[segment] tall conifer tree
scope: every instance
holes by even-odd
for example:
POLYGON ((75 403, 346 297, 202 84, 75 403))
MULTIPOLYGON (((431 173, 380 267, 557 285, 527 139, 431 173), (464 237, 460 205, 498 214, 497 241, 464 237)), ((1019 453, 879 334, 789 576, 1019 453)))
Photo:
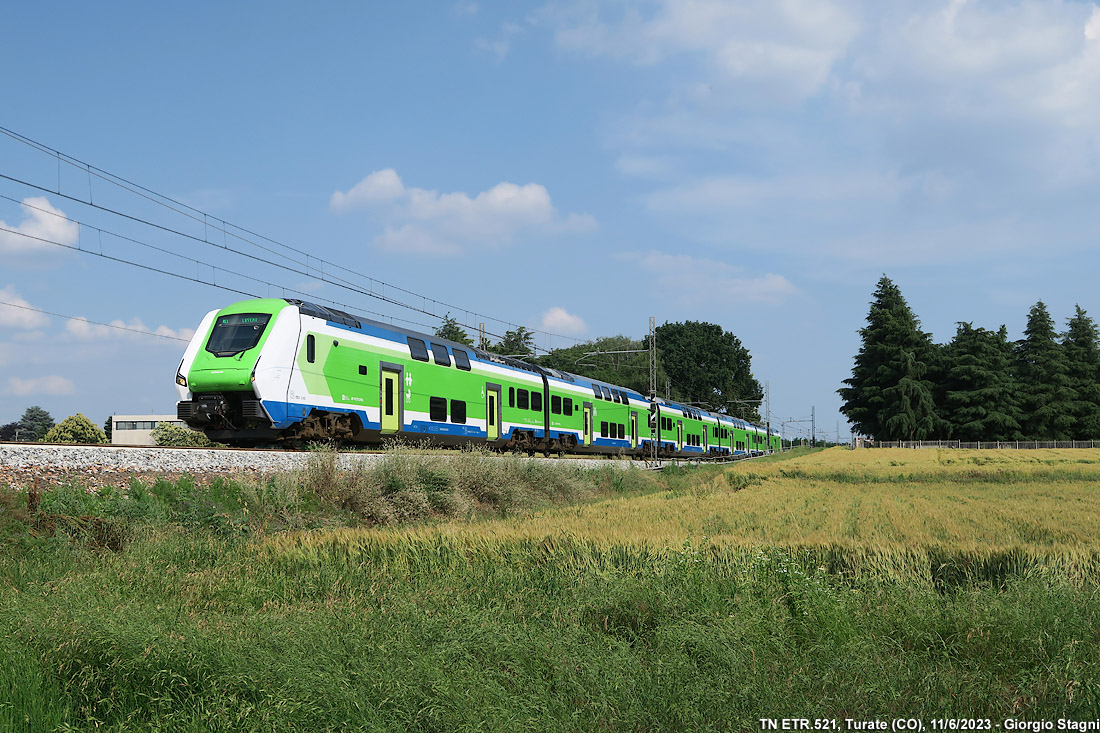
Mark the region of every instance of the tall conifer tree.
POLYGON ((1091 440, 1100 439, 1100 344, 1100 337, 1095 321, 1077 304, 1075 314, 1067 323, 1067 330, 1063 337, 1063 348, 1066 356, 1070 387, 1077 393, 1073 414, 1076 420, 1072 436, 1076 440, 1091 440))
POLYGON ((841 410, 860 433, 882 440, 913 440, 927 438, 932 434, 937 422, 932 394, 932 384, 924 377, 934 352, 930 336, 920 330, 919 322, 907 304, 898 287, 884 274, 877 285, 867 318, 867 325, 861 329, 862 347, 856 356, 852 377, 843 381, 848 386, 837 390, 843 400, 841 410))
POLYGON ((1022 396, 1021 403, 1024 412, 1023 431, 1026 438, 1033 440, 1071 440, 1076 422, 1074 415, 1078 395, 1071 385, 1068 362, 1063 346, 1057 341, 1053 321, 1044 303, 1040 301, 1030 309, 1024 338, 1016 343, 1016 370, 1022 396))
POLYGON ((1021 415, 1017 401, 1016 386, 1011 374, 1011 351, 1007 343, 1007 331, 1002 327, 997 333, 974 327, 969 323, 959 322, 955 339, 944 348, 944 365, 940 386, 943 397, 939 404, 943 418, 950 424, 949 437, 964 441, 1019 440, 1021 415))

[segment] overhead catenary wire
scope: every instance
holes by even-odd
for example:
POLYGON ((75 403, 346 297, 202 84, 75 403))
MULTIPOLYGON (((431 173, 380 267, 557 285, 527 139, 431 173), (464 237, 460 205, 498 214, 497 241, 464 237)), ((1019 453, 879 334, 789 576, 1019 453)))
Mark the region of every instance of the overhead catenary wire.
MULTIPOLYGON (((94 256, 110 261, 135 267, 191 282, 206 285, 251 298, 263 297, 261 294, 235 288, 226 285, 189 276, 126 259, 33 235, 8 227, 0 226, 0 232, 4 232, 42 243, 56 246, 94 256)), ((199 261, 141 241, 89 225, 84 225, 91 229, 177 257, 221 271, 227 274, 248 279, 271 288, 278 288, 284 293, 289 293, 313 300, 319 300, 344 307, 349 307, 326 298, 319 298, 298 290, 199 261)), ((429 326, 364 309, 352 307, 351 309, 368 313, 392 321, 396 320, 429 329, 429 326)), ((56 214, 54 215, 80 225, 78 221, 56 214)), ((486 331, 488 335, 503 339, 500 334, 486 331)))
MULTIPOLYGON (((59 170, 57 188, 53 189, 2 174, 2 178, 71 200, 151 226, 163 229, 168 228, 94 204, 91 194, 90 180, 93 176, 202 224, 208 228, 211 217, 208 213, 81 160, 0 125, 0 133, 58 160, 59 170), (61 192, 60 167, 61 161, 85 171, 89 174, 89 197, 87 201, 61 192)), ((391 289, 449 309, 517 328, 521 325, 442 301, 361 273, 354 269, 341 266, 274 239, 228 222, 220 217, 213 217, 214 221, 221 221, 223 226, 214 229, 263 250, 307 267, 305 276, 342 287, 352 285, 350 281, 325 277, 323 267, 321 277, 308 273, 310 259, 391 289), (305 263, 277 252, 237 233, 228 231, 231 225, 235 230, 308 258, 305 263)), ((392 305, 417 311, 436 318, 443 318, 438 314, 403 302, 395 298, 371 291, 357 290, 362 294, 382 300, 392 305)), ((531 332, 581 343, 582 339, 530 328, 531 332)), ((207 238, 203 239, 175 232, 181 235, 214 246, 218 246, 207 238)), ((220 247, 245 256, 251 256, 229 248, 224 242, 220 247)), ((472 324, 464 323, 467 328, 472 328, 472 324)))

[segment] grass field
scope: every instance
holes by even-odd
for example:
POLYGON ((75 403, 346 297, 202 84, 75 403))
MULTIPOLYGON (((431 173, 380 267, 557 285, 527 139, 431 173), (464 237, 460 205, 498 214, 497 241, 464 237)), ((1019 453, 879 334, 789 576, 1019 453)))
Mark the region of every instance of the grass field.
POLYGON ((956 717, 1087 720, 1100 716, 1100 451, 967 452, 835 449, 777 460, 649 474, 504 465, 477 454, 446 470, 399 450, 373 475, 340 475, 321 455, 310 472, 251 485, 133 487, 129 496, 100 497, 66 489, 43 496, 39 515, 26 514, 23 494, 5 493, 0 525, 0 730, 758 730, 761 717, 851 718, 956 717))

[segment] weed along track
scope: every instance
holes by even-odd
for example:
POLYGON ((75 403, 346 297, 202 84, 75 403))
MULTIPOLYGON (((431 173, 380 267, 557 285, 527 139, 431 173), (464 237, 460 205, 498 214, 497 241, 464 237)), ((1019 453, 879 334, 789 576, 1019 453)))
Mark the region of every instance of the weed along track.
POLYGON ((659 474, 462 452, 446 462, 398 446, 370 464, 345 464, 333 453, 312 454, 303 467, 261 476, 131 483, 126 491, 47 486, 32 508, 24 491, 0 490, 0 691, 0 730, 226 730, 755 730, 764 719, 1086 720, 1100 711, 1100 531, 1100 451, 983 452, 980 465, 962 451, 827 450, 731 466, 677 467, 659 474))

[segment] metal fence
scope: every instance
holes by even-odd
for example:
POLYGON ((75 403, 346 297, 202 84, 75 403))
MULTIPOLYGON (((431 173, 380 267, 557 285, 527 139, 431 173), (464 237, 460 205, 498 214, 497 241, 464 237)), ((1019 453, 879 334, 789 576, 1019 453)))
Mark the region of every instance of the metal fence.
POLYGON ((987 442, 939 441, 910 441, 876 442, 864 441, 860 447, 879 448, 904 448, 919 449, 938 448, 972 450, 995 449, 1052 449, 1093 448, 1100 447, 1100 441, 1021 441, 987 442))

